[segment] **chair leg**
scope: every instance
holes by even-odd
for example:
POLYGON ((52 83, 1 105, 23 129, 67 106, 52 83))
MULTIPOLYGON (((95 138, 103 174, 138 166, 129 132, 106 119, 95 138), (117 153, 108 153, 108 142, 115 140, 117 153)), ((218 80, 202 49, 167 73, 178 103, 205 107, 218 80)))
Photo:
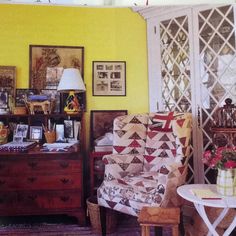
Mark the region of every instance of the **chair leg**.
POLYGON ((172 228, 172 236, 179 236, 179 230, 178 225, 174 225, 172 228))
POLYGON ((184 236, 185 235, 185 231, 183 219, 183 213, 181 210, 180 214, 180 218, 179 231, 181 236, 184 236))
POLYGON ((150 236, 150 227, 145 225, 144 224, 141 228, 141 236, 150 236))
POLYGON ((155 236, 162 236, 163 234, 163 228, 159 226, 155 226, 154 229, 155 232, 155 236))
POLYGON ((106 208, 101 206, 99 206, 100 214, 101 228, 102 232, 102 236, 106 236, 106 208))

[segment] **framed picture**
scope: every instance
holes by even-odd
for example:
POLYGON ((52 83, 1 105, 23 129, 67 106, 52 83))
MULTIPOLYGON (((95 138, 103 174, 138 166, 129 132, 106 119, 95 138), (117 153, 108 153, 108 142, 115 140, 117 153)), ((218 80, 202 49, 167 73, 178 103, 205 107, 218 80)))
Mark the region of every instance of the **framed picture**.
POLYGON ((124 61, 93 61, 93 96, 126 96, 126 62, 124 61))
POLYGON ((56 124, 56 141, 61 142, 59 141, 63 142, 65 137, 64 134, 64 124, 56 124))
POLYGON ((74 138, 74 127, 73 120, 64 120, 64 127, 65 131, 64 134, 65 138, 74 138))
POLYGON ((18 124, 16 127, 16 129, 15 136, 20 137, 26 138, 27 137, 28 129, 28 125, 22 124, 18 124))
MULTIPOLYGON (((79 102, 80 108, 82 111, 86 111, 86 93, 75 93, 76 96, 79 102)), ((66 100, 68 96, 69 93, 62 93, 61 96, 60 105, 61 103, 60 110, 62 112, 63 112, 66 102, 66 100)))
POLYGON ((13 138, 13 142, 18 143, 22 143, 23 141, 23 137, 21 136, 14 136, 13 138))
POLYGON ((15 104, 16 107, 24 107, 25 105, 25 99, 29 97, 28 96, 37 94, 39 92, 35 89, 16 89, 16 93, 15 104))
POLYGON ((40 126, 30 126, 30 132, 29 136, 30 140, 41 140, 42 138, 42 127, 40 126))
POLYGON ((98 138, 105 135, 105 134, 109 132, 113 132, 113 121, 116 117, 120 116, 125 115, 127 114, 127 110, 91 110, 90 119, 90 142, 92 146, 94 145, 94 141, 98 138))
POLYGON ((84 47, 76 46, 60 46, 38 45, 29 45, 30 55, 29 70, 30 76, 30 83, 29 87, 40 90, 45 89, 57 89, 63 69, 70 67, 79 69, 83 79, 84 69, 84 47))
POLYGON ((16 67, 14 66, 0 66, 0 87, 2 90, 3 91, 7 91, 8 93, 8 95, 11 95, 14 99, 15 97, 15 92, 16 74, 16 67))
POLYGON ((4 109, 8 108, 8 92, 6 91, 0 91, 0 109, 4 109))
POLYGON ((61 109, 60 104, 61 96, 60 92, 59 92, 55 89, 42 89, 40 92, 40 94, 46 95, 51 101, 51 99, 55 101, 53 106, 52 108, 52 112, 56 113, 60 113, 61 109))

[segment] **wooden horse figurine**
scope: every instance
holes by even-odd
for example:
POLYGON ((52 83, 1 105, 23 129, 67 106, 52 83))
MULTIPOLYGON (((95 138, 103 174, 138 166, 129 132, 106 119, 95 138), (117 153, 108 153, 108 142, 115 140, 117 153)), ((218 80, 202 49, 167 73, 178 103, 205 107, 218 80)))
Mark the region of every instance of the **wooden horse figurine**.
POLYGON ((35 109, 36 111, 39 107, 43 112, 45 114, 50 114, 51 112, 51 102, 47 100, 43 101, 29 101, 25 100, 25 104, 26 104, 29 110, 30 114, 35 114, 35 109))

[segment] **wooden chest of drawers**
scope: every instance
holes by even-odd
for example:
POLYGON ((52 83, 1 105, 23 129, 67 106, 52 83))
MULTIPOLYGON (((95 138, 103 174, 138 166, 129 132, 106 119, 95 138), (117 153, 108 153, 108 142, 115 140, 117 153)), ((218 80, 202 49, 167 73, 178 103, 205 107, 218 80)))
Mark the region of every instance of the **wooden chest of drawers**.
POLYGON ((82 157, 77 147, 72 147, 68 152, 42 153, 38 147, 25 153, 0 153, 0 216, 19 215, 35 215, 58 214, 67 214, 77 217, 79 224, 85 224, 85 213, 83 205, 83 198, 82 157))

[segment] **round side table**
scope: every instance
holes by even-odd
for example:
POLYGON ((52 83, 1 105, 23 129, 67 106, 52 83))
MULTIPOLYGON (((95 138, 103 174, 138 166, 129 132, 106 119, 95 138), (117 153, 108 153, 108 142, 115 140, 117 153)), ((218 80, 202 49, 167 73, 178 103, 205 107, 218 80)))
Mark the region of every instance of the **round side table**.
MULTIPOLYGON (((207 226, 209 230, 208 234, 207 236, 213 235, 214 236, 219 236, 215 229, 216 229, 217 226, 225 216, 230 208, 236 208, 236 197, 234 196, 230 197, 226 196, 222 196, 218 194, 219 198, 220 199, 202 199, 196 196, 195 195, 192 190, 195 189, 207 189, 212 191, 217 194, 216 189, 216 185, 210 184, 188 184, 190 185, 185 185, 178 187, 177 192, 181 197, 193 203, 196 209, 203 220, 207 226), (213 223, 210 222, 205 210, 205 206, 221 208, 223 208, 223 211, 221 213, 213 223)), ((233 230, 236 226, 236 215, 228 228, 224 233, 223 236, 228 236, 233 230)))

